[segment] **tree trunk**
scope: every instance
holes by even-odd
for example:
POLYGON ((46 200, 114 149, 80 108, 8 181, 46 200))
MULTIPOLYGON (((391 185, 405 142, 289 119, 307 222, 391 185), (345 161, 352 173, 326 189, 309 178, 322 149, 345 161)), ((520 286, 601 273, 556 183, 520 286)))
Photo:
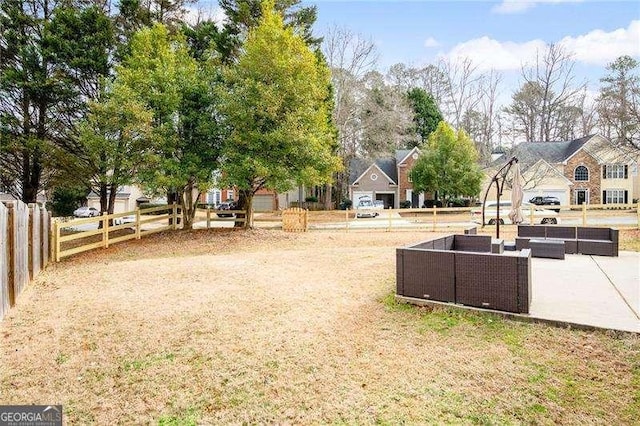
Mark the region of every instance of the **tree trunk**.
POLYGON ((252 218, 252 214, 251 210, 252 208, 253 190, 240 190, 239 192, 238 209, 246 211, 246 213, 240 213, 236 214, 236 219, 245 219, 245 222, 239 221, 235 221, 234 227, 239 228, 243 228, 248 229, 251 225, 252 218))
POLYGON ((185 188, 182 194, 181 199, 181 204, 183 212, 183 229, 188 230, 193 229, 193 225, 197 207, 197 201, 199 197, 200 192, 195 189, 193 181, 190 181, 185 188))
MULTIPOLYGON (((174 190, 167 192, 167 204, 170 205, 174 204, 178 204, 182 205, 181 200, 181 194, 178 192, 174 190)), ((170 215, 169 220, 169 225, 173 225, 173 219, 170 215)), ((178 225, 181 223, 179 215, 176 220, 176 224, 178 225)))
POLYGON ((117 187, 114 183, 109 186, 109 193, 107 209, 106 210, 108 214, 113 214, 114 212, 115 203, 117 192, 117 187))
POLYGON ((325 210, 333 210, 332 195, 332 183, 331 185, 330 183, 325 185, 325 210))

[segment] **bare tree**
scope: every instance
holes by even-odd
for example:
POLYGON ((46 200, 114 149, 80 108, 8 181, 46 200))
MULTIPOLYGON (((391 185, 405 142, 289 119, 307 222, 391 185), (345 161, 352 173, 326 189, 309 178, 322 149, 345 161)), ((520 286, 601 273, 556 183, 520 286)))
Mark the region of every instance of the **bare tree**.
POLYGON ((464 115, 468 111, 474 111, 480 100, 480 82, 482 78, 477 71, 477 67, 470 59, 466 58, 458 61, 448 60, 440 60, 439 67, 445 79, 445 91, 443 95, 441 109, 447 121, 457 128, 460 128, 464 115))
POLYGON ((428 93, 431 94, 441 110, 443 108, 446 95, 448 91, 448 79, 442 70, 435 65, 430 64, 416 71, 416 81, 419 87, 423 89, 428 93))
POLYGON ((338 130, 339 150, 346 172, 339 173, 336 177, 337 195, 341 198, 347 194, 347 182, 349 162, 356 156, 362 134, 361 121, 362 81, 366 73, 374 69, 378 56, 373 40, 354 33, 346 28, 333 26, 326 34, 322 47, 323 52, 332 72, 332 81, 334 96, 334 102, 333 121, 338 130))
POLYGON ((567 132, 559 124, 567 119, 561 115, 567 115, 567 108, 577 106, 579 96, 585 87, 585 83, 576 84, 574 73, 575 62, 570 54, 565 51, 559 44, 549 44, 545 51, 536 55, 535 65, 523 67, 522 72, 524 84, 537 89, 533 92, 539 97, 538 125, 534 134, 527 136, 536 136, 528 140, 549 141, 563 137, 567 132))
POLYGON ((364 97, 362 103, 363 110, 361 112, 362 139, 360 143, 361 155, 371 158, 393 152, 397 149, 406 147, 408 141, 414 138, 413 125, 413 111, 408 102, 406 90, 402 87, 389 84, 383 75, 376 71, 370 71, 364 78, 364 97))
POLYGON ((494 70, 492 70, 487 73, 480 75, 478 83, 478 100, 475 109, 465 111, 461 122, 461 126, 470 136, 474 140, 481 162, 488 163, 498 135, 498 127, 497 122, 500 111, 497 105, 499 93, 499 86, 502 81, 502 75, 494 70))

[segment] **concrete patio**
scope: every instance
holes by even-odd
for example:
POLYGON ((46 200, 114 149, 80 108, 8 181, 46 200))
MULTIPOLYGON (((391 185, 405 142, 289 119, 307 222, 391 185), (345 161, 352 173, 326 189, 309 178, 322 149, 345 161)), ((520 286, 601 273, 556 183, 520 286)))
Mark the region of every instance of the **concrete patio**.
POLYGON ((532 300, 529 317, 579 325, 624 331, 640 332, 640 253, 620 251, 618 257, 591 256, 578 254, 566 255, 564 260, 532 258, 532 300))
POLYGON ((419 305, 453 306, 471 310, 495 313, 514 319, 545 322, 564 327, 570 326, 578 328, 611 330, 640 333, 640 253, 620 251, 618 257, 610 257, 573 254, 567 254, 564 260, 537 258, 532 258, 532 298, 529 315, 518 314, 400 296, 396 296, 397 300, 419 305))

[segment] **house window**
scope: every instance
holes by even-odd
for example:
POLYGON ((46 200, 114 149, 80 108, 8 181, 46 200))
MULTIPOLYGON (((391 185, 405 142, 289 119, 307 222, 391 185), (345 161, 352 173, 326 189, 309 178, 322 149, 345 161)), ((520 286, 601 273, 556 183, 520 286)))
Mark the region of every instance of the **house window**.
POLYGON ((625 175, 624 173, 625 169, 624 165, 617 164, 613 165, 607 165, 606 168, 606 173, 605 175, 607 179, 622 179, 626 176, 625 175))
POLYGON ((407 181, 411 183, 412 183, 412 178, 411 173, 408 173, 407 176, 407 181))
POLYGON ((606 195, 605 200, 606 200, 606 204, 623 204, 625 203, 624 196, 625 191, 623 190, 607 190, 605 191, 606 195))
POLYGON ((232 190, 227 190, 227 200, 232 200, 233 202, 234 198, 234 191, 232 190))
POLYGON ((373 182, 374 181, 378 179, 378 175, 374 173, 373 172, 370 176, 370 178, 373 182))
POLYGON ((589 179, 589 172, 587 168, 586 167, 581 165, 581 166, 576 167, 574 174, 574 180, 577 181, 588 181, 589 179))

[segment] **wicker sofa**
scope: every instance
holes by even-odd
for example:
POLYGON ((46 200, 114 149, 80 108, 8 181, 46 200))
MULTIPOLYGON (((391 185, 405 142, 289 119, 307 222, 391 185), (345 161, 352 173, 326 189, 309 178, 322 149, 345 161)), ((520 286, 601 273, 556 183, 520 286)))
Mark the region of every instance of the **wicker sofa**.
POLYGON ((491 237, 482 235, 452 235, 445 237, 425 241, 415 245, 397 249, 397 295, 407 297, 455 303, 478 307, 518 313, 528 313, 531 299, 531 260, 530 251, 525 249, 519 252, 491 253, 491 237))
POLYGON ((613 256, 618 256, 619 244, 619 234, 618 230, 610 228, 598 228, 574 226, 542 225, 519 225, 516 240, 516 250, 529 249, 529 240, 534 239, 551 239, 564 241, 566 254, 575 254, 577 253, 590 255, 613 256))

